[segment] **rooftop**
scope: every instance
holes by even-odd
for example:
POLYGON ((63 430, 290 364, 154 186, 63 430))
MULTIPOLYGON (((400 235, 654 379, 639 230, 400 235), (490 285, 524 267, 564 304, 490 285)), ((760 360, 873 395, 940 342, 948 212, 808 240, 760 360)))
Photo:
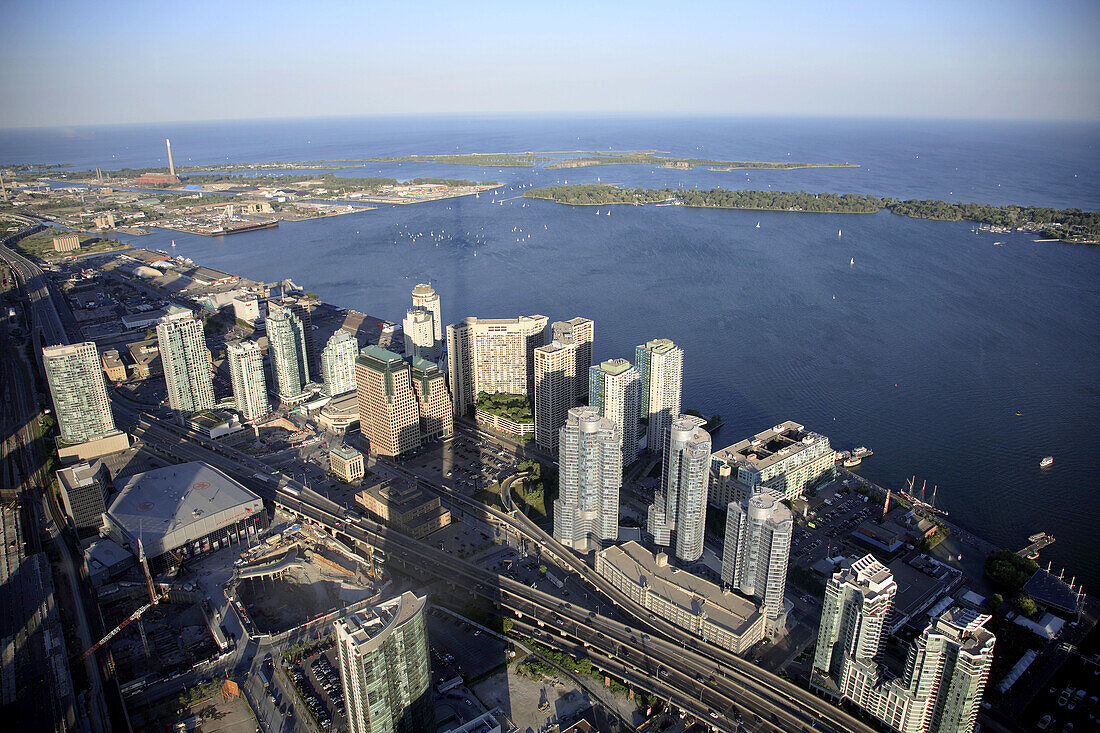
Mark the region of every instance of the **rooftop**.
POLYGON ((786 421, 747 439, 743 440, 717 452, 716 457, 748 466, 757 470, 761 470, 790 457, 815 444, 825 437, 815 433, 805 431, 803 426, 792 421, 786 421))
POLYGON ((744 633, 758 619, 760 612, 756 604, 732 592, 723 591, 720 587, 693 574, 667 565, 659 565, 656 557, 637 542, 630 541, 623 544, 609 547, 602 551, 605 559, 631 578, 636 578, 649 587, 651 592, 694 614, 705 612, 707 619, 739 635, 744 633))
POLYGON ((645 343, 643 346, 644 349, 660 354, 668 353, 676 348, 676 347, 673 341, 669 339, 655 339, 645 343))
POLYGON ((363 455, 353 447, 343 444, 332 449, 329 453, 336 456, 346 461, 354 460, 357 456, 363 455))
POLYGON ((1023 591, 1039 603, 1070 613, 1076 613, 1078 606, 1077 593, 1073 587, 1062 579, 1046 570, 1038 569, 1025 585, 1023 591))
POLYGON ((400 596, 381 603, 371 608, 349 614, 336 620, 335 625, 339 636, 341 632, 350 638, 358 654, 366 654, 372 652, 388 638, 394 630, 415 616, 426 605, 426 597, 418 597, 407 591, 400 596))
POLYGON ((143 543, 159 541, 169 534, 217 513, 238 507, 243 504, 260 502, 259 497, 220 471, 202 462, 190 462, 156 469, 130 476, 119 487, 119 493, 111 503, 108 514, 133 537, 140 537, 143 543))
POLYGON ((77 488, 81 488, 93 485, 96 481, 104 467, 100 460, 93 463, 84 462, 62 469, 57 472, 58 479, 67 491, 77 488))
POLYGON ((399 365, 404 362, 403 357, 393 352, 387 350, 376 345, 369 345, 362 348, 359 353, 359 360, 375 368, 380 370, 399 365))
POLYGON ((620 375, 634 366, 626 359, 617 358, 604 361, 592 368, 611 375, 620 375))

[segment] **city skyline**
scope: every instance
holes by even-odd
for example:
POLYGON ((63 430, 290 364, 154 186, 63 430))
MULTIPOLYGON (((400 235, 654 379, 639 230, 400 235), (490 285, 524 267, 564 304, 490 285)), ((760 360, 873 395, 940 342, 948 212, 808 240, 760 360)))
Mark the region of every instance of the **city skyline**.
POLYGON ((569 2, 549 8, 516 7, 497 2, 479 9, 441 4, 371 7, 338 1, 312 6, 307 14, 291 3, 241 4, 235 13, 208 1, 178 7, 122 2, 87 7, 46 3, 12 6, 0 38, 14 58, 36 57, 36 64, 8 64, 0 72, 0 87, 11 102, 0 113, 0 128, 285 117, 287 110, 316 110, 318 115, 517 113, 641 113, 1079 119, 1100 119, 1100 55, 1093 42, 1100 24, 1100 11, 1094 3, 969 2, 835 8, 797 0, 766 8, 702 1, 675 15, 662 3, 587 5, 569 2), (326 38, 324 73, 312 62, 287 64, 283 53, 287 38, 326 38), (53 40, 70 35, 89 37, 114 52, 86 55, 81 47, 53 40), (224 70, 245 64, 271 70, 242 83, 224 70), (401 74, 371 74, 383 60, 405 58, 401 74), (677 58, 677 64, 655 63, 652 40, 660 36, 663 58, 677 58), (172 28, 168 37, 148 30, 172 28))

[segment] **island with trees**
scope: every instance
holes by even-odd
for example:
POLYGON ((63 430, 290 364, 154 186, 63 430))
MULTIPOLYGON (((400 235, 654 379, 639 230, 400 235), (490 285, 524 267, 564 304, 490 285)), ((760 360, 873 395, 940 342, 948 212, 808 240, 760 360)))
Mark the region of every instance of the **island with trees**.
POLYGON ((673 188, 652 189, 620 187, 607 184, 579 184, 530 189, 523 194, 527 197, 548 200, 567 205, 651 204, 696 207, 818 213, 849 213, 870 214, 886 209, 895 214, 914 218, 949 221, 971 221, 1001 232, 1019 229, 1038 233, 1045 238, 1077 243, 1100 244, 1100 213, 1071 209, 1061 210, 1043 207, 1010 205, 1006 206, 927 200, 903 200, 856 194, 734 190, 718 188, 708 190, 673 188))

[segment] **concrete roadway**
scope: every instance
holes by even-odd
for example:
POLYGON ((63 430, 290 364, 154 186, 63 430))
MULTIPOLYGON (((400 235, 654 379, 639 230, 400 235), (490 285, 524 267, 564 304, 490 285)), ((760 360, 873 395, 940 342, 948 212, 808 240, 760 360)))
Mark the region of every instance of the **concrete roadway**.
MULTIPOLYGON (((648 619, 646 611, 630 609, 633 603, 612 588, 613 594, 600 587, 609 585, 597 576, 596 587, 613 598, 620 596, 618 604, 624 611, 633 612, 639 623, 652 627, 667 626, 657 632, 684 644, 683 654, 695 655, 694 668, 721 668, 725 674, 714 681, 728 690, 732 700, 734 694, 743 695, 746 687, 754 687, 753 696, 759 696, 762 703, 753 707, 767 716, 799 716, 785 719, 795 729, 816 723, 807 710, 838 729, 866 731, 871 730, 842 711, 799 688, 769 674, 734 655, 685 635, 683 631, 660 619, 648 619)), ((318 521, 337 531, 386 550, 387 544, 412 549, 417 560, 407 570, 416 571, 434 565, 453 582, 463 576, 468 577, 473 590, 499 602, 513 598, 539 604, 531 595, 541 598, 542 594, 523 585, 476 568, 463 561, 362 519, 346 520, 343 508, 293 482, 282 479, 279 484, 292 487, 295 493, 275 492, 278 503, 298 514, 318 521), (435 563, 425 563, 426 555, 430 555, 435 563)), ((697 701, 703 688, 698 682, 692 689, 684 690, 679 706, 703 718, 710 715, 697 701)), ((190 439, 148 426, 141 426, 147 437, 155 441, 167 439, 171 450, 179 452, 183 442, 191 443, 190 439)), ((223 455, 211 456, 209 450, 189 445, 187 458, 230 464, 236 462, 223 455)), ((579 574, 591 583, 593 572, 585 565, 579 574)), ((235 474, 248 474, 248 468, 225 466, 235 474)), ((403 563, 398 553, 386 552, 392 562, 403 563)), ((537 540, 541 529, 527 528, 527 534, 537 540)), ((619 644, 630 645, 634 643, 628 636, 616 639, 619 644)), ((551 538, 540 543, 546 548, 554 545, 551 538)), ((577 618, 580 623, 591 624, 592 618, 577 618)), ((568 555, 563 549, 557 548, 553 554, 568 555)), ((548 614, 555 606, 549 605, 542 609, 548 614)), ((576 557, 568 565, 582 564, 576 557)), ((224 447, 218 445, 219 453, 225 453, 224 447)))

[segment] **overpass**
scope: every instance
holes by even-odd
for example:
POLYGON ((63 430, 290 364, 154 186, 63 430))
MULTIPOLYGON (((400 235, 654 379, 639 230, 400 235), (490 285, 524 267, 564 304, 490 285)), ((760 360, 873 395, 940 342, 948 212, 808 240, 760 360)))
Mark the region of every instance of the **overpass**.
POLYGON ((531 629, 549 629, 581 646, 596 661, 601 657, 633 671, 626 678, 704 720, 715 720, 709 714, 716 711, 723 727, 735 727, 728 715, 743 707, 763 713, 777 729, 790 730, 822 726, 869 733, 872 729, 822 699, 726 651, 706 643, 643 609, 611 586, 582 561, 522 515, 510 516, 458 495, 444 492, 449 500, 462 503, 540 545, 543 551, 577 573, 636 621, 636 628, 576 607, 365 519, 348 513, 346 509, 281 474, 269 483, 270 469, 261 462, 174 425, 152 421, 124 405, 120 411, 131 415, 134 434, 176 458, 207 461, 256 488, 258 493, 293 514, 342 536, 352 545, 356 543, 380 549, 395 566, 407 573, 430 574, 444 580, 452 588, 481 596, 531 629), (258 487, 256 477, 261 469, 265 480, 258 487))

